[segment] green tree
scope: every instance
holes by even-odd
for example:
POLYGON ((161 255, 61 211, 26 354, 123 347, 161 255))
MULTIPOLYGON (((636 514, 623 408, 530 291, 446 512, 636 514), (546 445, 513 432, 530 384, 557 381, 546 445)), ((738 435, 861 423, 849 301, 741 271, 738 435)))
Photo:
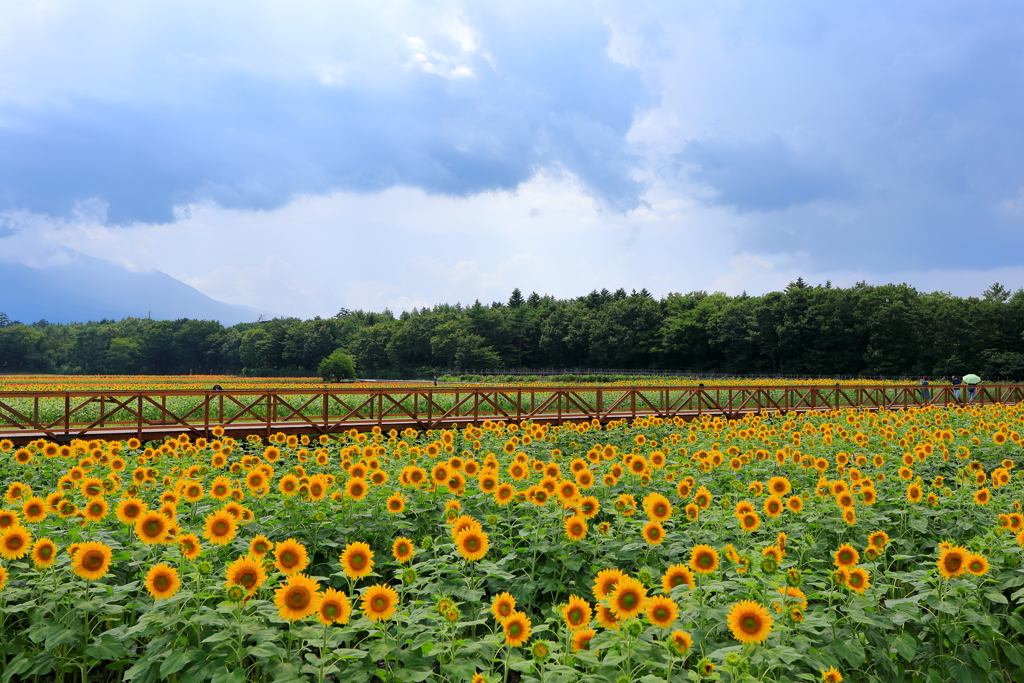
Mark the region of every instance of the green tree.
POLYGON ((355 365, 351 357, 343 349, 338 348, 320 362, 318 366, 318 373, 325 381, 332 382, 338 382, 344 380, 355 380, 356 376, 355 365))

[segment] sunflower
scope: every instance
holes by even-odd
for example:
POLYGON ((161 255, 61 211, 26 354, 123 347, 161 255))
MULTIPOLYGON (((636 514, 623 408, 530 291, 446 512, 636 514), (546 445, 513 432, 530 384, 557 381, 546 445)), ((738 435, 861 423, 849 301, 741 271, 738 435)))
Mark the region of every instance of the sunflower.
POLYGON ((693 640, 689 633, 681 630, 676 630, 669 636, 669 645, 676 654, 681 656, 685 655, 693 645, 693 640))
POLYGON ((642 583, 637 580, 627 576, 622 578, 617 584, 609 599, 611 609, 619 620, 627 619, 637 616, 643 609, 647 600, 646 589, 642 583))
POLYGON ((876 531, 868 536, 868 541, 870 545, 880 550, 885 548, 889 541, 889 538, 886 532, 882 531, 876 531))
POLYGON ((48 506, 46 500, 37 496, 32 496, 23 504, 22 511, 27 521, 34 523, 44 521, 48 513, 48 506))
POLYGON ((276 589, 274 601, 278 608, 279 616, 288 621, 296 621, 304 619, 317 612, 321 597, 319 590, 319 582, 301 573, 290 574, 285 583, 276 589))
POLYGON ((495 501, 498 505, 503 506, 511 502, 515 496, 516 491, 515 488, 512 484, 506 482, 498 485, 493 495, 495 501))
POLYGON ((125 524, 134 525, 141 515, 148 511, 146 504, 141 499, 134 497, 130 497, 121 499, 115 508, 115 514, 118 520, 125 524))
POLYGON ((28 553, 32 545, 32 536, 30 532, 19 525, 16 525, 5 528, 0 535, 0 557, 11 560, 22 558, 28 553))
POLYGON ((990 493, 988 488, 982 488, 976 491, 973 497, 975 502, 980 506, 986 505, 990 502, 991 498, 990 493))
POLYGON ((662 522, 670 518, 673 510, 669 500, 664 495, 654 492, 646 496, 643 501, 643 507, 649 518, 654 521, 662 522))
POLYGON ((979 576, 986 574, 989 569, 989 563, 986 557, 979 554, 970 554, 966 561, 966 568, 968 572, 974 575, 979 576))
POLYGON ((197 535, 189 533, 178 537, 178 542, 179 548, 183 556, 188 560, 192 560, 198 557, 203 552, 197 535))
POLYGON ((290 538, 277 544, 274 551, 275 557, 274 564, 279 571, 286 575, 296 574, 301 572, 309 565, 309 557, 306 549, 300 542, 293 538, 290 538))
POLYGON ((502 623, 506 644, 511 647, 518 647, 524 644, 530 637, 532 630, 532 624, 529 618, 523 612, 515 611, 507 618, 502 623))
POLYGON ((745 600, 734 604, 730 607, 727 617, 729 628, 734 638, 743 643, 763 643, 772 629, 773 620, 766 608, 756 601, 745 600))
POLYGON ((909 502, 914 503, 918 503, 924 495, 921 486, 916 483, 910 483, 906 490, 906 497, 909 502))
POLYGON ((664 529, 660 522, 651 520, 644 525, 642 533, 645 541, 650 545, 660 545, 664 539, 664 529))
POLYGON ((772 495, 765 499, 763 506, 764 512, 770 517, 775 518, 781 515, 784 508, 784 504, 781 498, 775 495, 772 495))
POLYGON ((103 543, 95 542, 87 542, 79 545, 72 561, 72 568, 75 574, 88 580, 94 580, 102 577, 107 573, 112 555, 111 549, 103 543))
POLYGON ((321 598, 317 612, 317 620, 323 625, 336 624, 344 625, 348 623, 351 615, 351 604, 347 595, 343 592, 338 591, 333 588, 327 588, 321 598))
POLYGON ((854 567, 848 571, 846 579, 846 587, 858 593, 863 594, 870 586, 870 573, 862 567, 854 567))
POLYGON ((231 541, 236 535, 237 531, 237 523, 235 518, 227 509, 220 509, 208 515, 205 520, 203 536, 212 543, 216 545, 225 545, 231 541))
POLYGON ((843 679, 842 675, 833 665, 827 670, 820 670, 823 683, 842 683, 843 679))
POLYGON ((0 530, 4 530, 14 526, 20 525, 19 513, 14 510, 0 510, 0 530))
POLYGON ((2 590, 5 586, 8 578, 8 574, 6 568, 0 565, 0 590, 2 590))
POLYGON ((389 586, 381 584, 377 584, 367 589, 363 594, 361 601, 361 608, 365 616, 375 622, 390 619, 397 609, 398 597, 396 591, 389 586))
POLYGON ((802 510, 803 506, 803 500, 798 496, 794 496, 789 497, 786 501, 786 506, 791 512, 798 513, 802 510))
POLYGON ((503 621, 512 615, 515 611, 516 601, 510 593, 504 592, 495 596, 490 607, 492 614, 499 622, 503 621))
POLYGON ((341 565, 346 576, 352 579, 359 579, 368 575, 373 571, 374 561, 373 562, 374 554, 369 545, 363 542, 354 542, 348 544, 343 551, 339 558, 341 565))
POLYGON ((475 561, 483 558, 486 554, 489 547, 489 542, 488 535, 481 530, 474 528, 468 528, 459 532, 455 540, 455 543, 459 553, 464 559, 471 561, 475 561))
POLYGON ((262 535, 257 535, 250 541, 249 548, 249 552, 253 557, 262 558, 273 549, 274 545, 268 538, 262 535))
POLYGON ((154 599, 166 599, 171 597, 176 594, 180 586, 180 580, 176 569, 165 563, 159 563, 151 568, 147 573, 145 580, 147 590, 154 599))
POLYGON ((345 491, 347 496, 354 501, 358 501, 365 497, 369 491, 369 487, 365 479, 361 478, 352 478, 347 482, 345 491))
POLYGON ((716 571, 719 565, 719 553, 711 547, 703 544, 697 544, 691 551, 689 563, 690 568, 696 572, 702 574, 708 574, 716 571))
POLYGON ((678 606, 672 599, 666 596, 654 596, 648 600, 646 608, 646 615, 651 624, 660 628, 668 628, 673 624, 678 615, 678 606))
POLYGON ((662 578, 662 586, 663 590, 666 594, 670 593, 673 589, 679 586, 684 586, 689 589, 693 587, 695 582, 694 577, 690 569, 684 564, 680 563, 669 567, 666 571, 662 578))
POLYGON ((567 628, 574 631, 585 628, 590 624, 592 617, 592 609, 587 601, 575 595, 571 595, 567 604, 562 607, 562 614, 566 624, 567 628))
POLYGON ((966 548, 959 546, 950 546, 941 550, 937 564, 937 566, 941 575, 948 580, 954 577, 959 576, 967 570, 967 562, 970 555, 966 548))
POLYGON ((573 515, 566 518, 564 525, 565 536, 572 541, 580 541, 586 536, 588 528, 584 517, 579 515, 573 515))
POLYGON ((400 494, 395 494, 388 497, 386 503, 386 507, 389 513, 395 514, 403 512, 405 508, 406 499, 400 494))
POLYGON ((851 544, 843 544, 834 552, 834 563, 837 567, 848 568, 855 566, 860 559, 858 551, 851 544))
POLYGON ((403 537, 398 537, 394 542, 392 548, 393 555, 396 561, 402 564, 411 561, 415 553, 415 547, 410 539, 403 537))
POLYGON ((32 560, 35 566, 39 569, 47 568, 53 565, 56 559, 57 553, 57 546, 50 538, 40 538, 34 544, 32 550, 32 560))
POLYGON ((789 493, 791 489, 791 485, 788 479, 780 476, 769 479, 768 484, 768 489, 774 494, 781 497, 789 493))
POLYGON ((595 578, 592 591, 596 600, 600 602, 610 595, 621 580, 628 576, 619 569, 606 569, 598 572, 595 578))
POLYGON ((240 556, 226 567, 226 576, 225 587, 235 585, 240 586, 246 590, 250 595, 262 586, 267 577, 262 565, 257 559, 249 556, 240 556))
POLYGON ((589 646, 592 639, 596 636, 596 632, 592 629, 582 629, 574 632, 571 639, 571 644, 573 651, 577 652, 583 650, 589 650, 589 646))
POLYGON ((585 519, 590 519, 597 515, 600 510, 600 504, 597 498, 593 496, 585 496, 579 502, 579 514, 585 519))

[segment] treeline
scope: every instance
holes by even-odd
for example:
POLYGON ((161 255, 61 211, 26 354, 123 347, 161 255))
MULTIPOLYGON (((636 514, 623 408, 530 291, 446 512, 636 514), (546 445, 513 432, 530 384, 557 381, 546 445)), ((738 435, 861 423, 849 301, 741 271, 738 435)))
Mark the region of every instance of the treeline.
POLYGON ((340 347, 354 358, 360 377, 400 378, 456 369, 563 368, 667 369, 752 374, 935 376, 975 372, 987 379, 1024 379, 1024 290, 1012 292, 996 283, 979 298, 920 292, 906 285, 809 286, 800 278, 782 291, 756 297, 694 292, 655 299, 646 291, 597 291, 571 300, 514 291, 507 302, 442 305, 399 314, 344 310, 329 319, 279 319, 224 328, 217 322, 193 320, 161 321, 134 318, 78 324, 16 323, 0 314, 0 372, 50 372, 95 374, 180 373, 315 374, 318 362, 340 347))

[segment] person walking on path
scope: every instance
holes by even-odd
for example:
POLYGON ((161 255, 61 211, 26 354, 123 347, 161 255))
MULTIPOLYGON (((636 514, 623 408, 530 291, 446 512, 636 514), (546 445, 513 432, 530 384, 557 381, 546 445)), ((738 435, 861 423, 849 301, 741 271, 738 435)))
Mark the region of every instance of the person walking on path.
POLYGON ((960 393, 961 391, 959 387, 962 383, 962 379, 956 375, 951 376, 951 383, 953 387, 953 394, 955 401, 959 402, 960 398, 960 393))
POLYGON ((963 381, 967 385, 968 401, 973 402, 977 388, 977 386, 980 382, 980 377, 975 374, 968 374, 963 377, 963 381))
POLYGON ((927 403, 930 399, 930 391, 927 387, 929 386, 929 382, 927 377, 922 377, 920 381, 922 388, 920 391, 922 401, 927 403))

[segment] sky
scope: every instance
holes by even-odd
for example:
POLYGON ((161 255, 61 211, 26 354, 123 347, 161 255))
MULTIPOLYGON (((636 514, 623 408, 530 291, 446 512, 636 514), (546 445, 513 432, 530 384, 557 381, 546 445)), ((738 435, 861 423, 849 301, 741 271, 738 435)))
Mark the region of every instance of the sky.
POLYGON ((402 311, 444 302, 505 301, 514 287, 566 299, 600 288, 646 289, 656 295, 697 290, 758 294, 783 288, 799 276, 812 283, 906 282, 922 290, 977 296, 996 280, 1014 290, 1024 283, 1024 4, 1015 1, 822 3, 715 0, 656 2, 454 2, 352 1, 122 3, 111 1, 7 0, 0 15, 0 261, 45 268, 85 254, 135 272, 163 271, 218 300, 301 317, 328 316, 343 308, 402 311))

